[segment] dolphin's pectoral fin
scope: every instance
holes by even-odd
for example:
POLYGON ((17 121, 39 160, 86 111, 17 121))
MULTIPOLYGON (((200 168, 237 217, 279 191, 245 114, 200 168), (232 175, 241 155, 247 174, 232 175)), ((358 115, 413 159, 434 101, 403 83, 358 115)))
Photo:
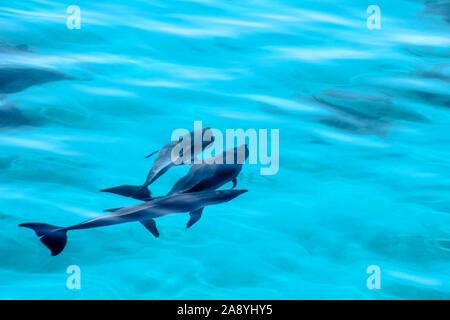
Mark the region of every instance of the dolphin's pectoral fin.
POLYGON ((146 156, 145 159, 149 158, 159 152, 161 150, 157 150, 153 152, 146 156))
POLYGON ((200 219, 202 214, 203 208, 200 208, 200 209, 190 212, 190 220, 188 222, 186 227, 189 228, 194 224, 200 219))
POLYGON ((156 224, 154 219, 149 219, 145 220, 141 220, 140 223, 152 233, 155 237, 159 237, 159 233, 157 229, 156 224))
POLYGON ((237 179, 235 178, 232 180, 233 184, 232 189, 234 189, 236 187, 237 183, 237 179))

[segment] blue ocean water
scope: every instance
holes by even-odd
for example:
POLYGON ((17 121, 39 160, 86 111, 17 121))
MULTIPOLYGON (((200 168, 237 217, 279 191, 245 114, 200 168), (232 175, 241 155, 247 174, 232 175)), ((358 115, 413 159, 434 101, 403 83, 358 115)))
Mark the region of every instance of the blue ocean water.
MULTIPOLYGON (((154 0, 102 1, 1 0, 0 13, 0 299, 450 299, 450 126, 450 7, 448 1, 288 1, 154 0), (166 144, 175 128, 192 129, 194 120, 217 129, 280 129, 280 167, 277 175, 260 175, 261 165, 245 165, 237 185, 250 191, 231 202, 206 208, 204 216, 193 228, 186 230, 187 213, 157 219, 161 237, 156 239, 138 223, 70 232, 65 251, 53 258, 31 230, 17 227, 19 223, 34 221, 66 226, 103 214, 103 209, 135 204, 135 200, 98 192, 105 187, 142 183, 153 162, 142 157, 166 144), (81 290, 68 290, 66 267, 77 264, 81 271, 81 290), (367 29, 367 6, 374 4, 381 8, 381 29, 367 29), (81 10, 81 29, 67 29, 67 6, 76 4, 81 10), (379 265, 381 289, 367 288, 367 266, 379 265)), ((150 186, 154 195, 164 195, 189 167, 175 167, 150 186)))

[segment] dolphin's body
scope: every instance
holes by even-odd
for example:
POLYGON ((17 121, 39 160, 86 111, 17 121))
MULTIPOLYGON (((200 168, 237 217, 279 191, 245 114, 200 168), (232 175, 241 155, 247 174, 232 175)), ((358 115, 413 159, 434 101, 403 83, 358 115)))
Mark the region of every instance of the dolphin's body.
POLYGON ((109 192, 145 201, 152 199, 150 190, 148 190, 148 186, 168 170, 175 166, 193 162, 197 155, 214 143, 214 136, 210 135, 211 139, 206 141, 203 140, 203 135, 211 128, 207 127, 207 128, 198 129, 191 132, 182 137, 177 141, 173 141, 169 143, 161 149, 153 152, 146 157, 147 158, 157 153, 158 155, 154 162, 150 171, 143 185, 137 186, 126 185, 100 190, 103 192, 109 192), (174 158, 173 150, 180 147, 180 142, 181 144, 189 138, 190 144, 188 145, 183 145, 184 148, 180 149, 180 151, 174 158), (200 140, 195 138, 198 134, 200 136, 200 140))
POLYGON ((0 44, 0 53, 8 53, 6 54, 14 53, 27 52, 31 52, 28 45, 26 44, 11 45, 5 44, 0 44))
POLYGON ((32 122, 22 113, 20 109, 11 104, 5 104, 0 101, 0 129, 7 128, 13 128, 32 124, 32 122))
POLYGON ((2 67, 0 70, 0 94, 8 94, 21 91, 33 86, 55 81, 67 80, 71 80, 74 78, 62 72, 46 69, 42 69, 31 67, 2 67))
POLYGON ((190 212, 191 220, 196 216, 197 212, 202 211, 204 207, 229 201, 248 191, 246 190, 220 190, 216 191, 199 192, 186 194, 175 194, 159 198, 152 201, 122 208, 108 214, 103 215, 69 227, 59 227, 43 223, 26 223, 18 225, 29 228, 35 231, 37 235, 40 239, 51 251, 52 256, 58 255, 65 247, 67 240, 67 231, 94 228, 118 224, 122 223, 138 221, 151 232, 154 236, 158 237, 159 235, 154 218, 156 218, 175 213, 190 212))
POLYGON ((247 145, 242 145, 238 147, 227 149, 227 150, 212 158, 207 159, 200 164, 193 164, 187 174, 177 182, 168 194, 169 195, 176 193, 185 193, 215 190, 227 183, 233 180, 233 189, 237 183, 236 179, 242 169, 243 163, 248 156, 249 152, 247 145), (232 163, 227 163, 227 158, 232 160, 232 163))

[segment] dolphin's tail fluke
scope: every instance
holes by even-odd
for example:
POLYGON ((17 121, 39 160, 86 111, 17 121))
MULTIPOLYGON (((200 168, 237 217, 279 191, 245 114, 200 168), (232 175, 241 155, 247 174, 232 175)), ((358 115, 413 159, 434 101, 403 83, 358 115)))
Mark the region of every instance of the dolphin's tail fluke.
POLYGON ((124 186, 120 186, 101 190, 101 192, 108 192, 117 194, 128 197, 132 197, 132 198, 144 201, 148 201, 151 200, 151 191, 145 186, 140 186, 122 185, 124 186))
POLYGON ((35 231, 38 237, 40 237, 41 242, 51 251, 51 255, 53 256, 57 255, 62 252, 66 244, 67 240, 67 229, 43 223, 25 223, 18 226, 22 227, 26 227, 31 229, 35 231))

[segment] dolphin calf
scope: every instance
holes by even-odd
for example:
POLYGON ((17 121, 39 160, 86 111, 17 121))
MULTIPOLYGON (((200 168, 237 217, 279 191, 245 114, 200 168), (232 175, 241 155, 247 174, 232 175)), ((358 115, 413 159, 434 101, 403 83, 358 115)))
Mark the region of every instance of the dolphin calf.
POLYGON ((246 190, 221 190, 217 191, 212 191, 183 194, 175 194, 168 196, 162 197, 153 201, 130 206, 122 208, 108 214, 103 215, 69 227, 59 227, 43 223, 23 223, 18 226, 33 229, 41 241, 51 252, 52 256, 58 255, 65 247, 67 240, 67 232, 73 230, 77 230, 101 227, 123 223, 138 221, 152 233, 157 238, 159 235, 154 218, 158 218, 170 214, 186 212, 190 212, 191 217, 206 206, 227 202, 248 191, 246 190))
POLYGON ((216 156, 203 161, 201 164, 193 164, 190 168, 189 172, 175 184, 168 194, 169 195, 176 193, 186 193, 213 190, 216 190, 231 180, 233 183, 233 188, 236 186, 237 182, 236 178, 242 169, 243 164, 248 157, 249 153, 248 146, 245 144, 238 147, 228 149, 216 156), (231 163, 227 163, 227 158, 232 159, 231 163))
POLYGON ((158 155, 154 162, 150 171, 143 185, 139 186, 125 185, 101 190, 101 192, 109 192, 145 201, 152 199, 150 190, 148 190, 148 186, 168 170, 172 167, 185 164, 188 162, 192 163, 197 155, 214 143, 214 138, 211 131, 210 133, 210 140, 203 141, 203 137, 206 131, 211 130, 210 126, 205 128, 198 129, 191 132, 182 137, 177 141, 173 141, 164 146, 162 149, 155 151, 144 158, 150 157, 157 153, 158 155), (182 141, 187 141, 191 143, 184 145, 182 141), (181 149, 178 153, 173 154, 176 149, 181 149), (199 134, 201 138, 200 140, 195 138, 199 134), (179 147, 183 145, 183 149, 179 147))
MULTIPOLYGON (((166 196, 178 193, 187 193, 207 191, 214 191, 232 180, 234 189, 237 183, 236 179, 242 169, 243 163, 249 154, 248 145, 242 145, 238 147, 228 149, 216 156, 208 159, 199 164, 193 164, 187 174, 177 182, 166 196), (234 160, 232 163, 227 163, 226 158, 234 160)), ((191 218, 188 222, 186 227, 189 228, 201 218, 202 212, 203 209, 199 209, 193 216, 191 213, 191 218)), ((108 209, 104 211, 112 212, 119 209, 108 209)), ((162 197, 156 197, 151 199, 153 201, 162 197)))

